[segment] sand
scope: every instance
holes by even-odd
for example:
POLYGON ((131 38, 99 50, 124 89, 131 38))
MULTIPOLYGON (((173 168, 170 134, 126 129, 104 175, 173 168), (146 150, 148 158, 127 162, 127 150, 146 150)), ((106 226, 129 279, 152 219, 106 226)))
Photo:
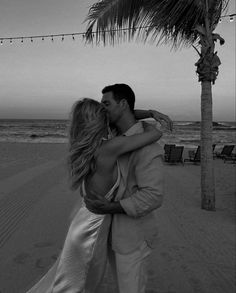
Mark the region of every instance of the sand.
MULTIPOLYGON (((236 214, 235 207, 235 186, 236 164, 224 163, 221 159, 214 160, 216 189, 216 212, 211 212, 200 209, 200 166, 191 164, 179 165, 165 165, 165 198, 163 206, 158 210, 159 238, 150 261, 148 285, 146 293, 232 293, 236 291, 235 276, 235 250, 236 246, 235 223, 236 214)), ((55 261, 62 247, 70 221, 70 215, 75 205, 79 208, 80 200, 75 192, 71 192, 68 186, 68 180, 65 160, 67 149, 65 144, 0 143, 0 293, 23 293, 45 273, 55 261)), ((98 293, 116 293, 109 269, 98 293)))

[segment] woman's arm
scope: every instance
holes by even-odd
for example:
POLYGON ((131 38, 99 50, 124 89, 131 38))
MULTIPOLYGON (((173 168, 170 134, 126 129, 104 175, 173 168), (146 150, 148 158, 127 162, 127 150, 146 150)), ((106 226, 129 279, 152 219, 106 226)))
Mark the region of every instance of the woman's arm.
POLYGON ((155 127, 147 123, 146 123, 142 126, 144 126, 144 132, 139 134, 137 134, 130 136, 117 136, 110 140, 104 145, 103 150, 105 152, 106 156, 110 156, 117 157, 124 153, 132 151, 138 149, 154 142, 160 139, 162 135, 162 132, 155 127))
POLYGON ((150 110, 142 110, 138 109, 136 110, 135 108, 134 112, 135 118, 138 120, 149 118, 153 118, 152 111, 150 110))
POLYGON ((162 113, 155 110, 142 110, 138 109, 134 111, 135 118, 138 120, 149 118, 152 118, 159 122, 162 126, 164 126, 169 130, 172 131, 173 127, 173 123, 172 121, 167 115, 163 114, 162 113), (164 123, 164 125, 162 124, 164 123))

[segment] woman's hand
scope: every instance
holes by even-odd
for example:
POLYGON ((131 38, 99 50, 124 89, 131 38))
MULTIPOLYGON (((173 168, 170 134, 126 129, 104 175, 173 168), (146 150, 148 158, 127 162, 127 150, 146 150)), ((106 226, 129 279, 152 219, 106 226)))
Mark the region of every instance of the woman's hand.
POLYGON ((159 122, 161 125, 162 126, 168 130, 171 131, 173 130, 173 123, 171 119, 166 115, 159 112, 155 110, 149 110, 150 113, 152 118, 159 122))
POLYGON ((156 125, 154 125, 149 122, 149 123, 145 121, 142 121, 142 124, 145 132, 148 131, 156 130, 158 129, 154 126, 156 125))

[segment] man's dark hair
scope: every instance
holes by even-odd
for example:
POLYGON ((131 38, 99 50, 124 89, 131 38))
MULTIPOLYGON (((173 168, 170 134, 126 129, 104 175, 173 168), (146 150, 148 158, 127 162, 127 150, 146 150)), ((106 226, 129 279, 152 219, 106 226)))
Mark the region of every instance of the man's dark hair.
POLYGON ((129 106, 131 111, 134 112, 135 96, 135 95, 132 89, 126 84, 113 84, 115 85, 110 85, 103 88, 102 93, 103 94, 107 93, 108 92, 112 92, 116 101, 119 102, 123 99, 125 99, 127 102, 129 106))

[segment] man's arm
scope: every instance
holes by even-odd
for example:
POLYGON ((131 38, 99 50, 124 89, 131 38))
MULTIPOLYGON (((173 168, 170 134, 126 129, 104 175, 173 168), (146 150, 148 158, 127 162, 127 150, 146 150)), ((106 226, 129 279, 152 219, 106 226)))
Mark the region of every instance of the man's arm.
POLYGON ((88 197, 84 198, 85 203, 88 210, 96 214, 124 214, 125 212, 122 206, 121 206, 120 202, 111 202, 103 198, 92 199, 88 197))
POLYGON ((162 153, 157 150, 157 146, 154 144, 144 147, 144 148, 137 153, 137 160, 135 170, 136 181, 138 187, 137 191, 130 196, 121 200, 120 203, 124 210, 126 214, 130 216, 135 218, 145 216, 153 210, 159 208, 162 204, 163 200, 164 188, 164 183, 162 153))

